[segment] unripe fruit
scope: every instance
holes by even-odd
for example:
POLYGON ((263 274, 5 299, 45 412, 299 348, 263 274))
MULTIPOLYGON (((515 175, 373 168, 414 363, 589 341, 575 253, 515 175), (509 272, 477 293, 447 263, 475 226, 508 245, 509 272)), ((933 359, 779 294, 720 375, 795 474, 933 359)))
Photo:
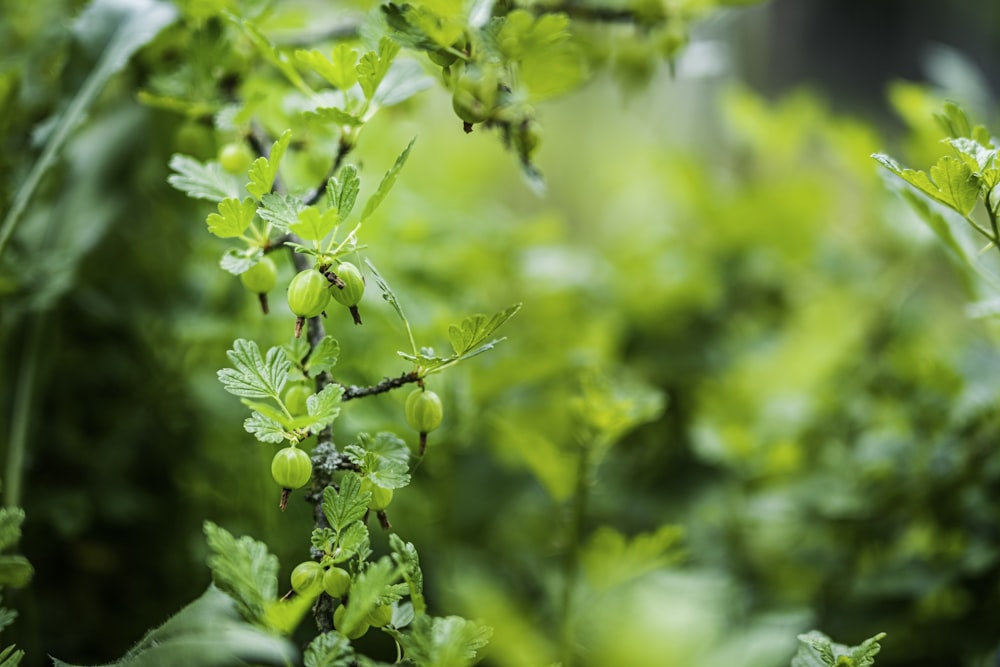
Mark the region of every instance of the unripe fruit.
POLYGON ((393 610, 392 605, 379 605, 372 610, 367 616, 365 620, 371 627, 381 628, 391 623, 393 615, 393 610))
POLYGON ((279 450, 272 459, 271 470, 274 480, 284 489, 297 489, 305 485, 311 477, 312 465, 309 455, 301 449, 289 446, 279 450))
POLYGON ((175 148, 177 152, 203 160, 208 159, 215 153, 215 138, 214 133, 209 126, 195 120, 191 120, 183 124, 177 131, 175 138, 175 148))
POLYGON ((407 396, 404 413, 407 423, 420 434, 419 454, 423 454, 426 448, 426 437, 428 433, 438 428, 442 422, 443 416, 443 410, 441 400, 435 392, 423 389, 416 389, 407 396))
POLYGON ((361 493, 367 492, 371 492, 371 498, 368 505, 370 509, 377 511, 385 510, 391 502, 393 497, 393 490, 380 487, 374 484, 368 477, 362 479, 361 488, 361 493))
POLYGON ((302 384, 294 384, 286 390, 282 399, 285 406, 293 416, 304 415, 308 413, 307 400, 313 393, 311 389, 306 385, 302 384))
POLYGON ((323 589, 323 578, 324 574, 322 566, 318 562, 312 561, 306 561, 297 565, 293 570, 290 577, 292 589, 299 595, 314 597, 323 589))
POLYGON ((298 273, 291 281, 288 288, 288 302, 290 310, 297 316, 295 332, 296 337, 300 336, 302 324, 306 318, 316 317, 322 313, 329 301, 330 295, 328 288, 329 283, 326 277, 315 269, 307 269, 298 273))
POLYGON ((497 79, 494 72, 481 72, 469 69, 461 76, 456 83, 453 95, 453 108, 456 114, 464 121, 469 124, 482 122, 490 118, 496 106, 497 90, 497 79))
POLYGON ((241 284, 249 291, 255 293, 265 293, 273 289, 276 283, 277 273, 277 269, 273 260, 266 256, 261 258, 258 262, 240 275, 241 284))
POLYGON ((254 155, 248 146, 241 141, 227 143, 222 146, 218 153, 218 160, 223 169, 231 174, 242 175, 246 173, 250 168, 254 159, 254 155))
POLYGON ((350 639, 356 639, 364 635, 370 627, 368 623, 364 622, 360 623, 357 627, 349 628, 342 627, 343 617, 346 611, 346 607, 340 604, 334 612, 333 619, 335 628, 350 639))
POLYGON ((338 567, 330 567, 324 574, 322 580, 323 590, 332 597, 339 598, 343 597, 349 589, 351 581, 350 573, 338 567))
POLYGON ((333 271, 343 284, 342 288, 337 284, 330 285, 329 291, 334 300, 350 309, 355 324, 361 324, 361 319, 357 307, 365 290, 365 283, 362 273, 354 264, 347 262, 340 262, 333 271))

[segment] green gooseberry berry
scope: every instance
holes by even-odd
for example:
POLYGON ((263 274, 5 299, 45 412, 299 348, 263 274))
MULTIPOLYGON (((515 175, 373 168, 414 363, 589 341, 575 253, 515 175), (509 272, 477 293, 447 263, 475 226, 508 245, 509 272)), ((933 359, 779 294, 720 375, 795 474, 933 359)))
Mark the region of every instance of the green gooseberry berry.
POLYGON ((407 423, 419 433, 420 437, 419 454, 423 454, 426 448, 426 437, 428 433, 436 429, 441 425, 443 417, 443 410, 441 400, 435 392, 419 388, 409 394, 406 400, 404 412, 407 423))
POLYGON ((272 475, 277 484, 284 489, 297 489, 305 485, 311 477, 312 471, 312 465, 309 455, 298 447, 291 446, 280 449, 272 460, 271 469, 272 475))
POLYGON ((384 488, 376 485, 370 478, 366 477, 362 479, 361 488, 361 493, 370 492, 371 496, 369 503, 369 508, 376 511, 381 511, 386 509, 392 501, 393 495, 393 490, 384 488))
POLYGON ((367 614, 365 621, 372 627, 381 628, 391 623, 393 616, 393 608, 391 604, 389 605, 381 605, 377 606, 367 614))
POLYGON ((237 175, 243 175, 250 169, 255 157, 250 148, 243 141, 229 142, 220 147, 217 157, 219 163, 226 172, 237 175))
POLYGON ((331 567, 323 573, 322 584, 323 590, 332 597, 339 598, 343 597, 350 588, 351 578, 349 573, 344 569, 337 567, 331 567))
POLYGON ((292 589, 299 595, 313 597, 319 594, 323 587, 323 580, 324 572, 322 567, 317 561, 306 561, 298 564, 293 570, 290 577, 292 589))
POLYGON ((295 416, 307 414, 308 410, 307 405, 307 399, 314 393, 308 385, 300 383, 296 383, 289 387, 285 392, 282 399, 285 406, 292 415, 295 416))
POLYGON ((297 316, 295 331, 295 337, 299 337, 305 319, 318 316, 324 311, 330 299, 329 282, 326 277, 313 267, 302 271, 294 276, 288 287, 288 302, 290 310, 297 316))
POLYGON ((330 285, 329 291, 333 299, 339 303, 349 308, 356 325, 361 324, 361 318, 357 307, 365 290, 365 282, 361 271, 353 264, 349 262, 340 262, 333 271, 339 280, 330 285))
POLYGON ((356 639, 366 634, 370 626, 367 622, 363 622, 354 627, 343 627, 343 618, 347 608, 342 604, 337 607, 334 613, 333 618, 334 625, 337 630, 350 639, 356 639))

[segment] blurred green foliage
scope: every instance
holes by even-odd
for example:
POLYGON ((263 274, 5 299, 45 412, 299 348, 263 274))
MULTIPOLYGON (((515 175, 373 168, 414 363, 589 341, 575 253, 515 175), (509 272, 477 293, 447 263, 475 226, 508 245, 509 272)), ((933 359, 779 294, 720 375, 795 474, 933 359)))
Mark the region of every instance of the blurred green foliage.
MULTIPOLYGON (((493 626, 486 665, 549 665, 788 665, 800 634, 813 626, 849 644, 885 630, 879 665, 980 665, 997 645, 1000 534, 996 332, 991 320, 968 317, 969 278, 883 181, 868 156, 888 143, 868 123, 835 115, 816 93, 799 92, 772 103, 723 80, 674 79, 646 57, 633 70, 650 86, 623 98, 620 72, 540 108, 546 136, 537 156, 550 193, 539 199, 523 183, 512 158, 485 132, 464 135, 445 91, 434 89, 372 120, 357 147, 365 198, 414 135, 420 135, 395 188, 366 226, 367 255, 397 292, 420 344, 448 350, 448 324, 524 302, 497 349, 427 382, 444 400, 445 416, 411 485, 397 494, 390 516, 397 531, 420 550, 430 604, 493 626)), ((226 245, 205 233, 204 219, 215 207, 188 201, 165 184, 172 152, 216 153, 207 110, 137 102, 138 93, 189 49, 184 71, 197 83, 215 64, 218 25, 197 26, 201 3, 180 3, 189 22, 162 36, 104 90, 46 178, 0 266, 0 427, 6 432, 32 345, 40 350, 23 495, 27 517, 22 548, 38 572, 30 588, 4 599, 23 610, 12 632, 34 665, 51 653, 76 663, 109 661, 206 588, 204 518, 266 542, 281 561, 281 580, 308 553, 309 507, 295 500, 281 516, 267 467, 273 452, 241 430, 244 408, 215 380, 235 337, 282 345, 293 320, 277 290, 269 316, 217 262, 226 245)), ((40 149, 31 133, 66 106, 94 63, 66 22, 80 2, 3 3, 0 89, 4 210, 40 149)), ((339 380, 364 386, 406 370, 407 337, 391 308, 368 290, 363 328, 334 312, 326 325, 342 346, 339 380)), ((921 167, 943 135, 926 118, 937 101, 917 85, 898 84, 889 98, 910 127, 899 149, 921 167)), ((336 428, 340 445, 359 431, 405 431, 403 391, 349 404, 336 428)), ((291 176, 307 181, 326 166, 308 162, 312 145, 290 149, 291 176)), ((287 108, 261 104, 267 126, 287 124, 287 108)), ((274 83, 263 76, 248 84, 265 100, 274 83)), ((614 48, 620 68, 629 62, 627 37, 614 48)), ((295 273, 286 257, 279 257, 279 285, 295 273)), ((388 549, 374 529, 376 551, 388 549)))

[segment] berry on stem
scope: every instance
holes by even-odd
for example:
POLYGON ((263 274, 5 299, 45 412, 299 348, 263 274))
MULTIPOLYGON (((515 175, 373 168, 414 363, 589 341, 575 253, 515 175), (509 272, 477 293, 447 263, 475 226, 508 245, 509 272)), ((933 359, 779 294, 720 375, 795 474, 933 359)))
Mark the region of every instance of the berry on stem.
POLYGON ((353 264, 349 262, 342 262, 336 267, 329 291, 333 299, 339 303, 349 308, 356 326, 362 324, 357 306, 361 299, 365 288, 364 278, 360 270, 353 264))
POLYGON ((420 434, 419 454, 423 455, 426 448, 426 438, 428 433, 438 428, 442 422, 443 416, 443 410, 441 401, 437 393, 419 387, 408 395, 405 405, 405 417, 409 425, 420 434))
POLYGON ((305 319, 318 316, 322 313, 330 299, 330 294, 327 288, 329 284, 326 277, 313 267, 299 272, 291 281, 288 288, 288 302, 290 310, 297 316, 295 328, 295 337, 299 338, 305 319))
POLYGON ((286 508, 288 498, 292 490, 303 487, 309 480, 312 474, 312 465, 309 455, 298 447, 290 446, 278 451, 272 460, 271 469, 273 479, 283 489, 279 506, 282 511, 286 508))
POLYGON ((323 568, 318 562, 312 561, 306 561, 297 565, 293 570, 290 577, 291 587, 297 594, 312 597, 316 596, 323 588, 323 568))
POLYGON ((277 269, 273 260, 266 256, 240 275, 241 282, 247 290, 258 295, 263 313, 267 315, 269 311, 266 293, 275 287, 277 275, 277 269))
POLYGON ((351 580, 350 574, 344 569, 337 567, 331 567, 323 574, 322 581, 322 586, 324 591, 330 596, 336 598, 342 598, 349 591, 351 580))
POLYGON ((346 606, 342 604, 338 606, 333 615, 333 621, 336 629, 350 639, 356 639, 364 635, 368 630, 370 626, 367 622, 362 622, 356 626, 348 627, 343 627, 343 618, 346 611, 346 606))

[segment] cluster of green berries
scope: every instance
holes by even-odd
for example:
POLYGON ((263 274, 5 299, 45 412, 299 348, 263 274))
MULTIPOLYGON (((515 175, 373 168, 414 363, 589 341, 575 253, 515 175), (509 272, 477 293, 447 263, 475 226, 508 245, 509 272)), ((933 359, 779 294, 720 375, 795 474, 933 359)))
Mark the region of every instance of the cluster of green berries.
MULTIPOLYGON (((296 565, 291 574, 291 586, 295 594, 315 598, 323 592, 333 598, 345 600, 350 589, 351 581, 351 574, 342 568, 335 566, 326 567, 315 561, 306 561, 296 565)), ((335 628, 350 639, 360 638, 372 627, 384 627, 392 622, 393 605, 379 605, 369 612, 363 621, 350 627, 345 627, 344 622, 346 607, 343 602, 334 610, 333 619, 335 628)))
POLYGON ((303 270, 294 277, 289 285, 287 297, 290 310, 297 318, 295 332, 296 337, 300 336, 303 323, 306 319, 318 316, 323 313, 331 299, 350 309, 355 324, 362 324, 358 309, 365 287, 364 279, 359 269, 351 262, 341 262, 332 269, 324 273, 315 268, 303 270))

